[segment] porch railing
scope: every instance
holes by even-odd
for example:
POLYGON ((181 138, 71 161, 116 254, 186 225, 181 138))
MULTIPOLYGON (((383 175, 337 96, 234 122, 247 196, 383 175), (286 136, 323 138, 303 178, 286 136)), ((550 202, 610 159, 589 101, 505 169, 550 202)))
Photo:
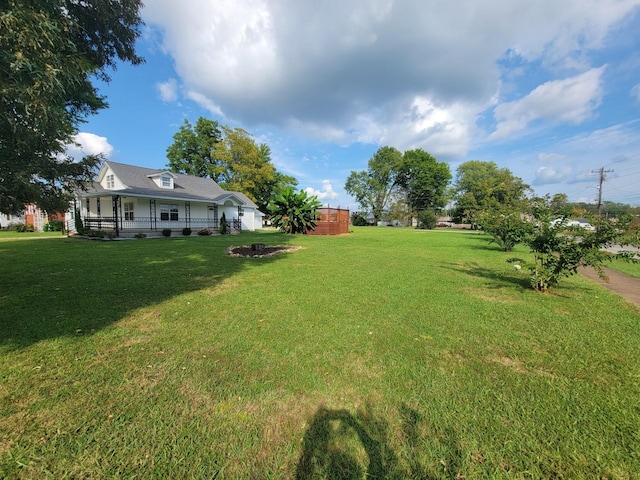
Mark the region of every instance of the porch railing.
MULTIPOLYGON (((175 221, 155 219, 151 217, 138 217, 133 220, 129 220, 118 218, 119 230, 125 231, 140 230, 152 230, 175 229, 189 228, 196 230, 206 228, 218 230, 220 221, 206 218, 192 218, 188 220, 184 219, 175 221)), ((116 229, 115 217, 102 217, 87 217, 83 219, 84 225, 88 228, 103 230, 107 229, 112 230, 116 229)), ((237 218, 233 218, 228 220, 229 227, 235 230, 241 230, 241 219, 237 218)))

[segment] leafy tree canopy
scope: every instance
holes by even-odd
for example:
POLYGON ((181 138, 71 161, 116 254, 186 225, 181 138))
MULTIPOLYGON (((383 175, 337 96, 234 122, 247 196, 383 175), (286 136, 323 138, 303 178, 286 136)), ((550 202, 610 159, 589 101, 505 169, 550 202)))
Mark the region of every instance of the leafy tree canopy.
POLYGON ((376 222, 382 219, 383 213, 399 187, 399 176, 403 160, 402 153, 392 147, 385 146, 380 148, 368 162, 368 169, 364 171, 352 171, 346 181, 345 186, 345 191, 354 197, 363 209, 372 213, 376 222))
POLYGON ((297 179, 277 171, 271 160, 271 151, 268 145, 264 144, 257 145, 251 134, 240 128, 232 129, 215 121, 200 117, 194 126, 186 120, 174 137, 174 143, 167 148, 168 167, 173 171, 213 179, 225 189, 244 193, 256 203, 261 211, 266 212, 271 197, 283 190, 286 186, 297 185, 297 179))
POLYGON ((352 171, 345 184, 345 190, 354 197, 363 209, 372 213, 376 222, 382 219, 385 212, 391 209, 393 205, 397 206, 404 205, 410 210, 415 212, 427 209, 436 210, 444 206, 447 186, 451 178, 451 174, 448 165, 443 162, 439 162, 431 155, 420 149, 408 151, 402 155, 396 148, 386 146, 380 148, 370 160, 366 171, 352 171))
POLYGON ((500 168, 493 162, 473 160, 464 163, 459 166, 456 172, 455 192, 456 196, 456 207, 454 215, 457 221, 466 221, 472 223, 476 223, 475 215, 481 210, 501 206, 515 206, 526 197, 529 187, 522 179, 513 175, 508 168, 500 168))
POLYGON ((91 83, 95 77, 108 81, 107 67, 115 68, 117 60, 138 64, 143 61, 135 52, 135 40, 139 37, 142 23, 139 14, 141 0, 5 0, 0 8, 0 210, 12 214, 23 209, 26 203, 34 203, 49 212, 67 209, 73 190, 84 185, 92 177, 99 158, 90 156, 76 163, 65 152, 80 124, 88 116, 107 106, 106 101, 91 83))
POLYGON ((452 177, 448 164, 444 162, 438 162, 435 157, 420 148, 404 152, 400 183, 406 192, 407 201, 411 209, 417 212, 428 210, 435 212, 446 206, 447 187, 452 177))

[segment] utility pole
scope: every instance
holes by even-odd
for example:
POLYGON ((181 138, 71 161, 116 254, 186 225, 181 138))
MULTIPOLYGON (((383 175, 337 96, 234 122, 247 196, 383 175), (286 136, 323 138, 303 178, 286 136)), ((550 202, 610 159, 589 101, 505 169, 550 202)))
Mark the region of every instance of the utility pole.
POLYGON ((602 184, 606 178, 606 174, 615 171, 613 170, 606 170, 602 167, 597 170, 592 170, 591 173, 598 173, 599 175, 598 197, 597 202, 597 214, 599 215, 601 214, 602 200, 602 184))

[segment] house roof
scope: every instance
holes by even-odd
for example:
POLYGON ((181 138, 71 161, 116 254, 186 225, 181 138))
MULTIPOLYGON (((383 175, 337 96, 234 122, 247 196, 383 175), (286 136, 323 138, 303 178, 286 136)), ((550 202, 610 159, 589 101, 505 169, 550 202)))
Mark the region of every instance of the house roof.
POLYGON ((101 175, 106 171, 106 167, 110 168, 116 177, 126 186, 122 189, 105 189, 96 181, 84 192, 78 192, 81 197, 118 194, 130 196, 161 198, 190 201, 208 201, 218 203, 223 202, 229 197, 233 196, 245 206, 257 208, 257 205, 241 192, 233 192, 222 189, 216 182, 211 179, 176 173, 171 173, 174 177, 174 189, 161 188, 151 178, 168 171, 164 169, 153 169, 129 165, 111 161, 105 161, 101 169, 101 175))

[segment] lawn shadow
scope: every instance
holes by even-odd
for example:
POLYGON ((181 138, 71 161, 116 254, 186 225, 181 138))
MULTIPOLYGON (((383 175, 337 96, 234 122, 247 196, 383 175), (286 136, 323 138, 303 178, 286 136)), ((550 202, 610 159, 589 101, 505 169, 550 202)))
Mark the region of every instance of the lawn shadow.
POLYGON ((503 288, 511 284, 527 290, 531 288, 528 273, 519 273, 518 277, 509 275, 481 266, 476 263, 466 263, 463 265, 451 263, 442 264, 442 268, 471 275, 477 277, 486 279, 492 282, 486 286, 494 289, 503 288))
POLYGON ((434 465, 440 466, 445 473, 454 472, 450 478, 456 478, 462 467, 463 454, 458 445, 457 438, 453 431, 449 429, 434 434, 433 440, 447 452, 446 459, 439 459, 430 465, 426 465, 424 447, 424 417, 415 410, 404 404, 398 408, 400 420, 400 430, 396 436, 401 439, 404 458, 402 464, 390 444, 390 428, 387 421, 374 415, 372 406, 368 404, 354 414, 344 409, 329 409, 324 406, 320 406, 311 420, 303 438, 302 451, 296 470, 295 480, 307 480, 324 479, 331 480, 372 479, 383 480, 420 479, 428 480, 442 477, 439 472, 434 471, 434 465), (358 447, 362 447, 364 454, 357 455, 358 447))
POLYGON ((0 246, 0 346, 9 349, 23 348, 43 340, 65 336, 79 336, 93 333, 123 318, 135 310, 159 304, 173 297, 189 292, 213 288, 224 280, 249 267, 264 266, 294 253, 285 253, 263 258, 241 258, 228 256, 225 249, 232 245, 245 245, 258 242, 270 245, 289 245, 293 237, 274 232, 244 232, 240 235, 179 237, 112 241, 93 241, 69 238, 41 241, 3 241, 0 246))

